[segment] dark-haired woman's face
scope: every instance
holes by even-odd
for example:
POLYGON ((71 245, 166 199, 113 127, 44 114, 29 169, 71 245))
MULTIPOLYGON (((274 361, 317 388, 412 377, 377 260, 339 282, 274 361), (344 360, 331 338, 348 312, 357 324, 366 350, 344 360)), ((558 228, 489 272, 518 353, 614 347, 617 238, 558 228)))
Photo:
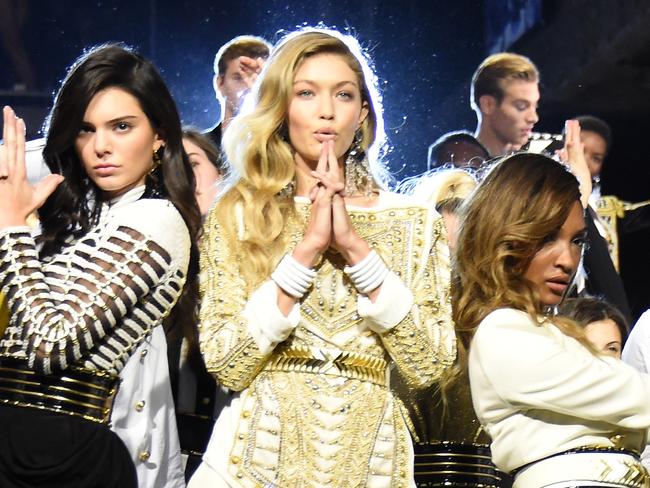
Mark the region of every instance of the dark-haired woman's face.
POLYGON ((195 193, 198 205, 202 215, 207 214, 217 194, 217 183, 221 180, 221 175, 204 150, 188 138, 183 138, 183 147, 188 156, 191 165, 193 169, 196 183, 195 193))
POLYGON ((583 246, 586 238, 586 231, 582 206, 576 201, 563 225, 554 235, 548 236, 542 246, 534 256, 524 273, 524 277, 533 284, 543 305, 556 305, 560 302, 570 283, 579 263, 583 246))
POLYGON ((153 167, 153 152, 158 150, 163 142, 153 129, 148 118, 142 110, 137 99, 129 93, 119 88, 108 88, 99 92, 93 97, 88 105, 83 118, 82 126, 75 143, 75 147, 86 173, 102 192, 102 196, 107 199, 120 196, 132 189, 144 184, 146 175, 153 167))

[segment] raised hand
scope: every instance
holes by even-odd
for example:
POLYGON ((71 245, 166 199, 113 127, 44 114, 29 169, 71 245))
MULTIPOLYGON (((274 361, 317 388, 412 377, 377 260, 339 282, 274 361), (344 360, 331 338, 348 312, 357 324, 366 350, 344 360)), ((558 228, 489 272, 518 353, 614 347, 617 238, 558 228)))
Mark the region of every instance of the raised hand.
POLYGON ((3 144, 0 148, 0 228, 26 225, 26 220, 29 215, 40 207, 63 179, 62 175, 50 175, 33 187, 27 180, 25 162, 25 125, 23 119, 17 118, 11 107, 3 107, 3 144))
POLYGON ((311 267, 317 260, 319 255, 323 254, 329 247, 332 239, 332 199, 335 194, 343 190, 344 186, 335 175, 337 170, 337 164, 332 141, 324 141, 316 170, 312 172, 312 176, 317 179, 317 183, 310 192, 310 199, 312 203, 311 212, 302 241, 294 250, 293 257, 306 266, 311 267))
POLYGON ((320 160, 316 171, 311 173, 319 182, 318 186, 328 189, 332 194, 330 201, 332 220, 332 227, 331 246, 340 252, 349 264, 354 264, 367 255, 370 249, 366 242, 358 236, 353 226, 345 205, 344 195, 345 185, 343 179, 343 174, 339 167, 334 151, 334 141, 323 142, 323 148, 327 153, 327 164, 323 167, 320 160))
POLYGON ((264 65, 265 60, 261 58, 256 58, 256 59, 246 56, 239 56, 239 72, 241 76, 243 81, 245 82, 249 89, 253 86, 264 65))
POLYGON ((567 120, 565 127, 565 145, 563 149, 559 151, 560 159, 568 164, 572 172, 578 180, 580 185, 581 199, 581 203, 585 209, 588 204, 588 200, 592 190, 592 183, 591 176, 584 154, 584 147, 580 137, 580 126, 578 120, 567 120))

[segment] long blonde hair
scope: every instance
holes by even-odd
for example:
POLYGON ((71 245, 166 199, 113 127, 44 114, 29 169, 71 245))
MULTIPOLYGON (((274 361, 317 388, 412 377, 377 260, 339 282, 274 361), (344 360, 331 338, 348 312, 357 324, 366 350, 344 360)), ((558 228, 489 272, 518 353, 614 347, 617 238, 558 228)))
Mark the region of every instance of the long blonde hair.
MULTIPOLYGON (((533 257, 543 244, 544 239, 555 234, 565 222, 573 205, 581 200, 578 181, 564 166, 547 157, 529 153, 520 153, 502 159, 487 176, 461 210, 461 226, 452 271, 452 296, 453 316, 462 345, 467 348, 479 323, 492 311, 501 307, 509 307, 527 312, 537 323, 544 312, 544 307, 533 285, 523 276, 533 257)), ((552 322, 566 334, 575 338, 592 350, 582 331, 571 320, 555 317, 552 322)))
POLYGON ((244 104, 240 113, 229 125, 224 135, 223 146, 232 170, 227 189, 215 207, 218 220, 226 234, 230 249, 237 254, 241 272, 248 286, 253 287, 266 279, 286 248, 284 228, 294 209, 292 184, 295 180, 295 164, 288 134, 288 111, 295 73, 306 58, 323 53, 340 54, 358 77, 362 100, 367 105, 369 113, 361 125, 361 147, 368 155, 374 184, 381 188, 388 179, 385 167, 380 161, 385 141, 380 98, 376 86, 376 79, 357 41, 353 38, 335 31, 309 28, 288 34, 275 47, 249 98, 244 104))

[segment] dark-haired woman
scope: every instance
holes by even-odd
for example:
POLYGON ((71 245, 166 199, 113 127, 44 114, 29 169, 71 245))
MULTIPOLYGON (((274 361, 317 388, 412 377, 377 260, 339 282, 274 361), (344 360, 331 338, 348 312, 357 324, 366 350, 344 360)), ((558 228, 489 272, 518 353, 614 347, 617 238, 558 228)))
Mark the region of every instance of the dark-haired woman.
POLYGON ((586 337, 600 353, 607 354, 620 359, 624 343, 629 333, 629 326, 621 311, 604 299, 592 297, 580 297, 564 300, 559 308, 559 313, 573 320, 584 329, 586 337))
MULTIPOLYGON (((454 318, 464 346, 469 346, 469 369, 472 399, 477 416, 492 439, 492 458, 498 469, 515 474, 514 488, 623 487, 648 487, 650 481, 638 455, 650 426, 650 377, 638 373, 617 359, 598 353, 585 337, 583 329, 570 320, 551 315, 568 288, 579 263, 585 238, 584 203, 577 179, 562 165, 546 157, 533 154, 515 154, 499 162, 465 204, 463 221, 457 244, 454 298, 454 318)), ((579 147, 579 140, 574 132, 570 143, 579 147)))
POLYGON ((152 64, 122 46, 109 45, 90 50, 73 65, 59 91, 49 118, 43 156, 52 174, 34 187, 25 180, 24 122, 4 107, 3 145, 0 157, 0 283, 11 313, 8 327, 0 342, 0 485, 28 487, 95 486, 109 487, 154 486, 177 487, 183 484, 167 369, 165 336, 161 326, 167 316, 179 327, 194 323, 197 252, 194 246, 201 221, 194 197, 192 169, 182 149, 180 119, 168 90, 152 64), (38 208, 42 233, 36 242, 26 224, 26 217, 38 208), (128 436, 135 429, 141 434, 128 436))
POLYGON ((196 198, 202 215, 206 215, 213 203, 217 195, 219 183, 225 175, 226 171, 226 165, 221 154, 219 149, 208 136, 192 129, 185 129, 183 132, 183 146, 187 154, 193 169, 196 181, 196 198))

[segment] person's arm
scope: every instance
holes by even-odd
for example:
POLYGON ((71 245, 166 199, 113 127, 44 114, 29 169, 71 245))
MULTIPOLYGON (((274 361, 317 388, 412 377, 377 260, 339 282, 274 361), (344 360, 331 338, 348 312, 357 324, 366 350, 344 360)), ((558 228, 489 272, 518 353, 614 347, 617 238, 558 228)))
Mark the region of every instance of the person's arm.
POLYGON ((542 327, 536 326, 526 314, 509 310, 501 310, 489 316, 479 327, 471 345, 470 354, 470 376, 478 367, 489 380, 492 388, 506 403, 525 412, 529 410, 540 410, 553 412, 575 418, 605 422, 629 429, 647 429, 650 425, 650 376, 641 374, 618 359, 593 355, 573 339, 560 334, 552 334, 542 327))
MULTIPOLYGON (((225 239, 215 211, 210 212, 205 223, 205 232, 201 246, 201 290, 202 302, 200 318, 201 346, 207 370, 216 377, 222 385, 233 390, 242 390, 249 385, 264 366, 275 347, 288 338, 300 320, 300 297, 310 285, 315 273, 312 269, 319 257, 331 244, 332 196, 343 188, 338 182, 328 180, 327 184, 314 186, 310 191, 311 211, 302 240, 291 250, 289 267, 283 258, 271 276, 249 295, 246 284, 238 269, 238 264, 225 239)), ((319 170, 329 174, 336 162, 331 144, 324 143, 318 165, 319 170)))
POLYGON ((361 295, 359 299, 359 312, 371 329, 378 333, 384 345, 409 386, 417 388, 427 387, 440 378, 445 370, 453 364, 456 356, 456 341, 451 313, 450 290, 450 271, 449 254, 443 220, 437 216, 428 228, 430 235, 423 235, 418 248, 413 250, 419 257, 414 264, 415 270, 409 277, 405 270, 391 270, 374 301, 361 295))
POLYGON ((632 329, 625 343, 622 353, 622 357, 623 361, 643 373, 650 373, 650 309, 641 315, 641 316, 632 329))
POLYGON ((221 385, 232 390, 239 391, 249 386, 258 373, 263 368, 276 345, 287 338, 299 321, 298 305, 293 304, 287 317, 278 306, 278 286, 269 279, 248 296, 246 284, 238 269, 239 265, 229 250, 225 236, 216 216, 216 211, 208 214, 200 247, 201 273, 200 281, 201 297, 200 322, 200 344, 207 371, 214 376, 221 385))
POLYGON ((560 157, 567 164, 579 183, 582 207, 586 209, 589 203, 589 198, 592 192, 592 181, 591 176, 584 154, 584 147, 580 138, 580 126, 577 120, 567 120, 565 126, 565 145, 563 149, 559 151, 560 157))
POLYGON ((147 317, 131 317, 134 308, 145 299, 154 307, 171 308, 184 284, 188 261, 189 238, 185 225, 175 208, 167 202, 148 200, 129 205, 128 212, 122 212, 101 231, 88 234, 73 246, 73 251, 47 267, 47 275, 29 228, 12 227, 0 230, 0 286, 6 293, 11 316, 5 342, 18 338, 24 345, 30 366, 43 374, 64 368, 78 360, 109 334, 114 334, 126 346, 147 332, 152 317, 162 317, 165 312, 149 310, 147 317), (151 214, 157 215, 155 223, 151 222, 151 214))

